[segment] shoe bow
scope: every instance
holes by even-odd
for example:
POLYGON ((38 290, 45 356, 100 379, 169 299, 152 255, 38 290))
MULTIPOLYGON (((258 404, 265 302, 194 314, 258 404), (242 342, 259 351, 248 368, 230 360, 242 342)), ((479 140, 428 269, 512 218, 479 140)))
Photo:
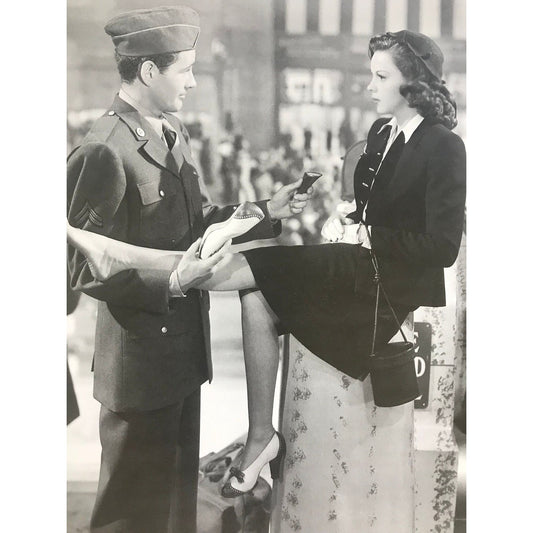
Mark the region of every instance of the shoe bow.
POLYGON ((239 469, 235 467, 231 467, 230 470, 230 474, 237 479, 239 483, 243 483, 244 481, 244 473, 239 469))

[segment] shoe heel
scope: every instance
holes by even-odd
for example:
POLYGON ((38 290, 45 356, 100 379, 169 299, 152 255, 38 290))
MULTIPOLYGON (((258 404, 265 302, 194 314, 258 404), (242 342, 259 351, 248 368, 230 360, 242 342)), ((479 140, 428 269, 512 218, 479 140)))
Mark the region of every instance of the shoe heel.
POLYGON ((279 433, 277 433, 279 441, 279 448, 277 456, 269 462, 270 467, 271 477, 274 480, 279 479, 281 482, 283 471, 283 464, 286 452, 286 447, 285 442, 283 436, 279 433))

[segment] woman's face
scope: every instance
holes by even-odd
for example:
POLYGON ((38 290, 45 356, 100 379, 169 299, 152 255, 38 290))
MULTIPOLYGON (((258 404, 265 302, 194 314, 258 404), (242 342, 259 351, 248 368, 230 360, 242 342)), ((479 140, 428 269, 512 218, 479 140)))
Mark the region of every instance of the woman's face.
POLYGON ((371 59, 370 65, 372 77, 370 83, 367 88, 371 94, 372 99, 377 105, 376 109, 379 114, 391 114, 396 116, 401 111, 408 107, 407 101, 399 92, 400 86, 406 83, 406 80, 395 64, 391 53, 388 51, 376 51, 371 59))

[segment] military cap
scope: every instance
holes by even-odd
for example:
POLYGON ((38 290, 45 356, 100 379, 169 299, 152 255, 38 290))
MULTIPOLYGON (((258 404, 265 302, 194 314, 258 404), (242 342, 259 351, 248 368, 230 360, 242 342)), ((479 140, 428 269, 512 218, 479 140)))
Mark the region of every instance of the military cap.
POLYGON ((111 36, 117 53, 126 56, 145 56, 190 50, 195 48, 200 30, 198 13, 188 6, 178 5, 133 10, 123 13, 111 19, 105 26, 105 32, 111 36))
POLYGON ((442 69, 444 58, 442 51, 434 41, 426 35, 408 30, 403 30, 396 32, 389 32, 386 34, 392 37, 398 42, 406 44, 412 53, 424 64, 431 74, 439 80, 442 78, 442 69))

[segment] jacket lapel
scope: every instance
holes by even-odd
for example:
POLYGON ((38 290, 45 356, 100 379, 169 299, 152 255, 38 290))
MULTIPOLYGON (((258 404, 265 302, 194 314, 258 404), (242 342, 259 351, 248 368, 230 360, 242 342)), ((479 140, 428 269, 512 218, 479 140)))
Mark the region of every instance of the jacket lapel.
POLYGON ((386 200, 390 200, 395 198, 403 193, 417 177, 418 173, 413 165, 417 160, 417 149, 426 129, 432 124, 425 118, 413 133, 409 140, 405 145, 403 149, 391 179, 386 190, 386 200))

